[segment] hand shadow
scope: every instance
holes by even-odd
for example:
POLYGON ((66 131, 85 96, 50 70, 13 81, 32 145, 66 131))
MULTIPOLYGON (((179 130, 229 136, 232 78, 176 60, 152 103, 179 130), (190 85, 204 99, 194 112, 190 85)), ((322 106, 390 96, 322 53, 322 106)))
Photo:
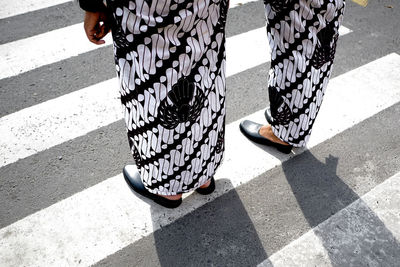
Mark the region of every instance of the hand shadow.
POLYGON ((313 231, 322 242, 329 256, 332 266, 382 266, 386 264, 390 266, 396 266, 398 257, 400 253, 400 244, 379 218, 337 174, 338 158, 331 155, 322 162, 317 159, 310 151, 306 151, 300 155, 282 163, 282 167, 288 182, 305 217, 311 227, 315 227, 329 218, 333 215, 357 200, 361 201, 358 206, 357 212, 349 214, 340 220, 340 225, 330 222, 324 223, 313 231))

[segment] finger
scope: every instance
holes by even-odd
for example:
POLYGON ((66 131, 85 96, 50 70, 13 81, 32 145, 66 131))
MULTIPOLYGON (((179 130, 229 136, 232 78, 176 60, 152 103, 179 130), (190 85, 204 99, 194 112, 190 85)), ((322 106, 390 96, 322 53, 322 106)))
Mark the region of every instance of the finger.
POLYGON ((91 42, 92 42, 98 45, 103 44, 106 42, 103 40, 101 40, 103 36, 102 37, 101 30, 102 32, 100 23, 96 24, 90 32, 91 42))
POLYGON ((102 39, 105 35, 105 32, 104 25, 102 25, 97 28, 96 36, 98 39, 102 39))
POLYGON ((85 24, 84 27, 85 32, 87 37, 90 42, 96 43, 97 41, 96 34, 95 36, 96 31, 94 26, 89 25, 85 24))
POLYGON ((95 36, 91 39, 90 40, 91 42, 97 45, 105 44, 105 41, 101 39, 99 39, 95 36))
POLYGON ((104 38, 108 33, 109 32, 109 28, 104 24, 100 26, 99 31, 96 35, 97 38, 100 39, 104 38))
POLYGON ((102 41, 98 38, 96 33, 99 32, 99 18, 100 14, 96 13, 87 12, 85 13, 84 24, 84 28, 86 35, 90 42, 91 42, 98 45, 104 43, 104 41, 102 41))
POLYGON ((85 14, 84 25, 84 29, 86 34, 89 41, 98 45, 103 44, 106 42, 103 40, 101 40, 107 33, 108 32, 105 21, 106 21, 106 15, 100 12, 95 13, 87 12, 85 14))
POLYGON ((90 42, 91 42, 98 45, 106 43, 105 42, 104 40, 100 40, 95 33, 95 31, 90 31, 87 35, 88 38, 90 42))

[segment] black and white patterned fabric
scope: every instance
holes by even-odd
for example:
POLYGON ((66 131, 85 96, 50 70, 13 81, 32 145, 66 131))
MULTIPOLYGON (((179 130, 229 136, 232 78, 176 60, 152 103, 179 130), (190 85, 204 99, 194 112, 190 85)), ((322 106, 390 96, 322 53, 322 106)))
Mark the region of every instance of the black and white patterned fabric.
POLYGON ((162 195, 174 195, 193 190, 202 185, 213 176, 222 159, 224 150, 225 106, 225 27, 227 8, 227 0, 197 0, 193 1, 175 0, 134 0, 130 1, 116 0, 108 0, 107 5, 113 16, 113 25, 112 29, 116 67, 120 83, 121 102, 124 108, 125 119, 129 143, 133 157, 139 169, 143 183, 150 192, 162 195))
POLYGON ((306 145, 311 133, 312 127, 320 108, 331 73, 331 69, 335 53, 339 27, 343 19, 345 0, 264 0, 267 23, 267 33, 271 51, 271 66, 268 85, 271 113, 273 118, 272 129, 275 135, 284 141, 294 146, 299 147, 306 145))

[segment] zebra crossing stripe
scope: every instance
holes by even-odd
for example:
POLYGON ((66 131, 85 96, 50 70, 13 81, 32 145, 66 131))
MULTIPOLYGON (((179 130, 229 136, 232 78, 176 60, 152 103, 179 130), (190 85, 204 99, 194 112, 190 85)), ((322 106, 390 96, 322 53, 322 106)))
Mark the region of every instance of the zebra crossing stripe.
POLYGON ((259 0, 230 0, 229 3, 229 8, 233 8, 241 6, 251 2, 255 2, 259 0))
POLYGON ((0 10, 0 19, 3 19, 9 17, 23 14, 29 12, 50 7, 56 5, 62 4, 67 2, 71 2, 74 0, 22 0, 18 1, 0 0, 0 4, 2 8, 0 10))
MULTIPOLYGON (((168 216, 165 215, 165 209, 141 200, 128 189, 121 175, 117 175, 42 210, 24 218, 0 230, 0 266, 26 265, 31 266, 93 264, 147 235, 172 222, 206 203, 206 199, 198 194, 188 195, 180 208, 168 212, 168 216)), ((400 101, 400 76, 397 71, 400 67, 400 55, 393 53, 332 79, 315 128, 323 128, 314 132, 310 143, 310 147, 324 141, 400 101), (338 107, 344 111, 338 113, 338 107), (329 115, 334 114, 334 121, 329 115), (322 123, 329 120, 330 123, 322 123)), ((229 178, 230 183, 219 183, 215 193, 208 197, 209 202, 229 190, 247 182, 291 157, 287 155, 279 155, 279 159, 266 151, 271 151, 267 148, 262 148, 248 141, 238 130, 239 120, 228 125, 226 130, 226 160, 216 175, 216 179, 229 178)), ((255 119, 259 121, 265 121, 262 110, 242 119, 255 119)), ((295 153, 301 153, 300 149, 295 153)))
MULTIPOLYGON (((0 79, 2 79, 18 75, 42 66, 50 64, 94 50, 100 47, 88 41, 83 29, 83 23, 79 23, 74 25, 51 31, 31 37, 7 43, 0 46, 0 54, 4 61, 0 67, 0 79), (36 49, 32 54, 32 48, 36 49)), ((107 45, 112 43, 110 33, 105 38, 107 45)), ((112 53, 111 48, 109 53, 112 53)))
MULTIPOLYGON (((49 148, 80 136, 121 119, 123 114, 118 97, 118 84, 116 79, 111 79, 88 87, 16 112, 0 118, 0 131, 2 135, 0 142, 0 167, 1 167, 49 148)), ((227 77, 269 61, 269 51, 264 27, 227 38, 226 48, 227 58, 227 77)), ((342 35, 351 31, 343 27, 342 35)), ((84 50, 76 51, 67 55, 78 54, 84 50)), ((76 42, 73 46, 79 43, 78 38, 74 38, 76 42)), ((29 51, 27 46, 21 51, 29 51)), ((55 56, 61 56, 53 51, 55 56)), ((79 26, 79 33, 83 31, 79 26)), ((43 55, 44 51, 37 53, 43 55)), ((60 47, 56 50, 60 52, 60 47)))
MULTIPOLYGON (((83 29, 83 23, 79 23, 74 25, 51 31, 31 37, 15 41, 0 45, 0 57, 4 60, 0 66, 0 79, 2 79, 15 76, 42 66, 50 64, 76 56, 102 47, 89 42, 87 39, 83 29), (32 54, 32 48, 35 48, 35 52, 32 54)), ((254 31, 250 31, 252 39, 257 44, 252 44, 249 41, 245 44, 251 46, 262 45, 262 54, 268 54, 268 42, 265 42, 266 36, 266 32, 264 27, 254 31)), ((109 46, 112 42, 111 34, 108 34, 104 39, 109 46)), ((348 33, 349 29, 343 27, 340 31, 343 34, 348 33)), ((243 55, 243 48, 239 53, 243 55)), ((110 55, 112 52, 110 47, 110 55)))
MULTIPOLYGON (((376 262, 380 257, 373 259, 368 256, 377 251, 398 251, 390 255, 398 255, 400 248, 400 244, 396 241, 400 239, 400 188, 400 173, 397 173, 345 208, 272 255, 266 260, 257 266, 260 267, 265 267, 316 266, 350 266, 354 265, 365 266, 382 266, 382 263, 376 262)), ((386 257, 383 252, 382 256, 386 266, 394 266, 398 263, 396 258, 386 257)))
MULTIPOLYGON (((0 20, 5 18, 23 14, 25 13, 47 8, 53 6, 63 4, 69 2, 73 2, 73 0, 22 0, 18 1, 0 0, 0 4, 2 8, 0 11, 0 20)), ((247 3, 257 1, 255 0, 230 0, 230 8, 231 8, 243 5, 247 3)))

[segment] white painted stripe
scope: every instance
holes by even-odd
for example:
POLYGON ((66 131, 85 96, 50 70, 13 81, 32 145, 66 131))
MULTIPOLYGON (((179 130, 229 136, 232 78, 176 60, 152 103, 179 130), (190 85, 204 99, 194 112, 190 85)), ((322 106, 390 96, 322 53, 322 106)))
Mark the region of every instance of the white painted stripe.
POLYGON ((270 49, 268 43, 267 35, 265 26, 257 29, 253 30, 237 35, 228 38, 229 42, 227 41, 226 45, 226 49, 227 65, 226 63, 227 76, 234 75, 240 72, 254 67, 264 63, 270 61, 270 49))
POLYGON ((230 0, 229 3, 229 8, 233 8, 241 6, 251 2, 256 2, 260 0, 230 0))
MULTIPOLYGON (((50 64, 90 51, 94 50, 100 47, 88 41, 84 32, 83 23, 73 25, 31 37, 0 45, 0 56, 3 62, 0 66, 0 79, 14 76, 34 69, 45 65, 50 64)), ((112 43, 110 34, 108 34, 105 39, 108 44, 112 43)), ((112 52, 111 47, 110 49, 110 55, 112 52)))
MULTIPOLYGON (((83 23, 73 25, 31 37, 0 45, 0 57, 2 60, 0 67, 0 79, 15 76, 42 66, 50 64, 94 50, 102 47, 89 42, 87 39, 83 29, 83 23), (31 52, 34 48, 34 53, 31 52)), ((253 44, 248 40, 240 40, 242 35, 231 37, 236 39, 241 45, 249 45, 251 47, 264 48, 256 50, 262 53, 260 56, 268 54, 265 29, 262 28, 248 32, 255 44, 253 44)), ((111 33, 105 37, 106 44, 112 44, 111 33)), ((237 54, 243 55, 243 47, 237 54)), ((252 52, 255 56, 255 52, 247 48, 246 50, 252 52)), ((349 31, 346 27, 342 31, 347 32, 349 31)), ((110 47, 110 54, 112 53, 110 47)), ((247 36, 245 32, 244 36, 247 36)))
MULTIPOLYGON (((225 162, 217 173, 216 179, 229 178, 231 183, 219 184, 215 193, 206 198, 196 194, 189 195, 180 208, 168 211, 167 217, 164 209, 156 205, 152 206, 138 199, 128 188, 120 174, 44 209, 0 230, 0 266, 25 265, 75 265, 79 262, 85 266, 95 263, 147 235, 203 205, 208 200, 214 199, 229 190, 256 177, 288 159, 289 155, 280 155, 279 159, 265 151, 270 148, 261 148, 247 140, 238 130, 239 120, 227 125, 225 162)), ((321 142, 388 107, 400 101, 400 77, 397 72, 400 67, 400 55, 391 54, 385 57, 358 68, 332 80, 322 107, 326 107, 317 120, 315 128, 322 128, 314 132, 312 146, 321 142), (335 114, 335 127, 321 122, 330 119, 328 114, 335 114)), ((265 121, 262 110, 247 117, 259 121, 265 121)))
MULTIPOLYGON (((268 45, 267 33, 265 26, 257 29, 249 31, 248 32, 233 36, 228 39, 226 47, 227 52, 227 76, 234 75, 244 70, 249 69, 269 61, 271 60, 270 55, 270 49, 268 45)), ((339 34, 342 36, 352 32, 351 30, 343 26, 339 28, 339 34)))
MULTIPOLYGON (((61 4, 74 1, 70 0, 22 0, 18 1, 4 0, 0 0, 0 5, 3 9, 0 9, 0 19, 4 18, 18 15, 37 10, 42 9, 61 4)), ((241 6, 249 2, 259 1, 257 0, 230 0, 230 8, 241 6)))
POLYGON ((0 130, 1 134, 0 147, 0 167, 16 161, 20 158, 24 158, 66 141, 85 134, 91 131, 112 123, 122 118, 122 111, 117 93, 117 78, 106 81, 40 104, 0 118, 0 130))
POLYGON ((353 31, 348 28, 344 26, 341 26, 339 29, 339 35, 342 36, 348 34, 352 32, 353 31))
MULTIPOLYGON (((83 23, 75 25, 53 31, 28 38, 0 45, 0 54, 5 62, 0 65, 0 79, 17 75, 45 65, 54 63, 74 56, 97 49, 100 47, 87 41, 83 28, 83 23), (32 54, 32 46, 36 52, 32 54)), ((269 60, 269 50, 265 27, 257 29, 228 38, 227 45, 227 52, 232 59, 232 62, 243 62, 250 66, 255 66, 269 60), (245 51, 242 50, 245 45, 247 47, 245 51)), ((237 64, 239 66, 228 64, 228 73, 234 74, 245 68, 237 64), (229 70, 231 66, 236 69, 229 70)), ((105 39, 108 44, 113 43, 110 34, 105 39)), ((110 48, 110 57, 112 52, 110 48)))
MULTIPOLYGON (((91 131, 107 125, 122 118, 122 112, 118 98, 117 82, 115 78, 111 80, 94 85, 22 110, 0 118, 0 131, 2 135, 0 142, 0 167, 11 163, 72 139, 86 134, 91 131)), ((227 77, 266 62, 270 59, 265 30, 263 27, 242 34, 227 38, 226 48, 227 56, 227 77)), ((26 47, 24 51, 30 49, 26 47)), ((55 56, 60 56, 56 52, 55 56)))
POLYGON ((47 8, 56 5, 62 4, 68 2, 72 2, 72 0, 21 0, 17 1, 7 0, 0 0, 0 7, 1 5, 0 14, 0 19, 4 18, 18 15, 33 11, 40 9, 47 8))
MULTIPOLYGON (((97 49, 101 47, 91 43, 87 39, 83 29, 83 23, 73 25, 31 37, 0 45, 0 57, 3 61, 0 67, 0 79, 14 76, 34 69, 45 65, 50 64, 87 52, 97 49), (36 51, 32 54, 32 48, 36 51)), ((43 1, 28 3, 26 6, 38 7, 42 5, 51 5, 53 1, 43 0, 43 1)), ((263 41, 262 45, 265 47, 268 43, 264 41, 266 36, 265 31, 255 40, 259 43, 263 41)), ((233 7, 252 1, 250 0, 244 1, 236 1, 230 5, 233 7)), ((7 1, 6 7, 12 5, 22 6, 18 1, 7 1)), ((105 37, 106 44, 112 44, 111 33, 105 37)), ((12 6, 7 8, 12 11, 12 6)), ((59 4, 56 0, 54 4, 59 4)))
MULTIPOLYGON (((110 124, 122 118, 123 113, 120 104, 117 79, 115 78, 71 93, 19 111, 0 118, 0 131, 2 135, 0 142, 0 167, 11 163, 49 148, 66 141, 77 137, 99 128, 110 124)), ((227 48, 228 60, 227 64, 235 69, 227 68, 227 77, 234 74, 267 61, 268 58, 265 47, 268 47, 266 40, 262 40, 265 35, 264 27, 240 35, 227 38, 227 48), (261 55, 257 56, 255 52, 249 53, 249 57, 243 57, 242 46, 250 46, 254 51, 259 51, 261 55)))
MULTIPOLYGON (((259 267, 273 267, 310 266, 378 266, 394 266, 391 251, 385 251, 381 243, 391 244, 390 235, 400 241, 400 172, 385 181, 348 206, 269 257, 269 258, 259 265, 259 267), (379 255, 373 255, 372 248, 379 248, 379 255)), ((399 246, 396 240, 397 246, 392 247, 392 252, 399 251, 399 246)))

